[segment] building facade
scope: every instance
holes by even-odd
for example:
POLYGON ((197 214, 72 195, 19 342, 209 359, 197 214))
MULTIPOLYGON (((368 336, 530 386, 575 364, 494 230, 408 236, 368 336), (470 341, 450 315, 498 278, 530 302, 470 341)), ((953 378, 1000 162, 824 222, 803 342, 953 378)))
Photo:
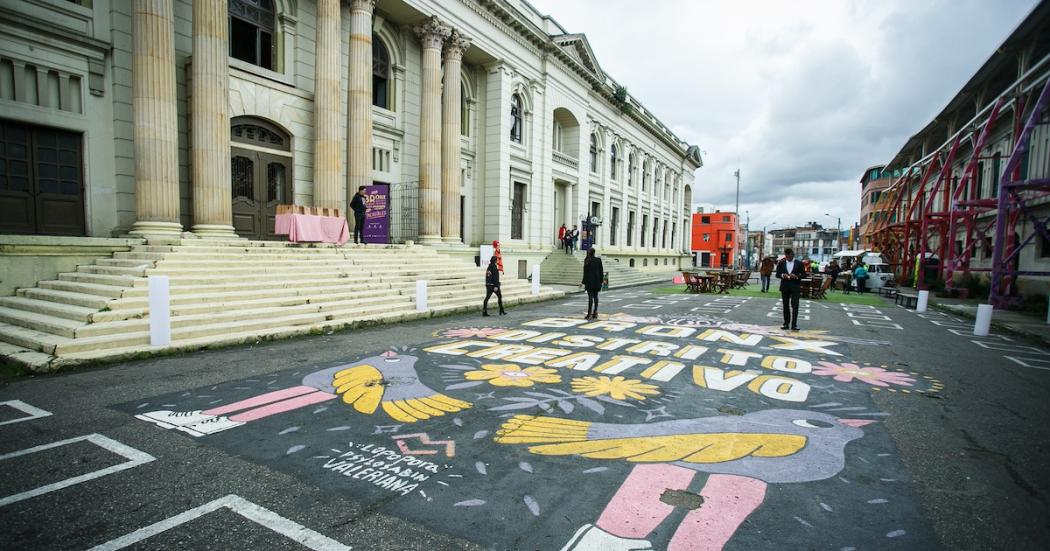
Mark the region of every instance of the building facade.
POLYGON ((821 262, 829 262, 835 253, 839 251, 840 237, 838 230, 826 228, 815 222, 811 222, 803 226, 795 228, 793 245, 796 255, 800 258, 821 262))
MULTIPOLYGON (((878 203, 882 194, 893 182, 895 177, 893 171, 886 171, 884 165, 877 165, 868 168, 864 173, 860 181, 861 189, 861 196, 859 226, 860 248, 868 249, 872 247, 871 232, 882 217, 892 215, 885 207, 887 202, 878 203)), ((896 177, 901 176, 897 170, 896 177)))
POLYGON ((795 228, 771 229, 770 231, 771 254, 778 257, 783 255, 785 249, 790 248, 795 249, 795 228))
POLYGON ((738 220, 735 213, 717 210, 712 213, 697 212, 692 214, 692 224, 691 247, 695 264, 701 267, 720 268, 732 266, 740 250, 740 244, 738 220))
POLYGON ((648 265, 670 267, 686 255, 694 171, 702 165, 698 147, 687 145, 601 69, 585 35, 570 33, 523 1, 295 0, 28 0, 0 5, 0 130, 9 169, 0 201, 0 234, 101 236, 183 236, 273 238, 273 214, 278 203, 342 208, 360 185, 384 185, 390 194, 390 241, 473 246, 499 240, 510 258, 536 263, 556 245, 557 227, 592 219, 600 224, 596 240, 604 255, 649 258, 648 265))

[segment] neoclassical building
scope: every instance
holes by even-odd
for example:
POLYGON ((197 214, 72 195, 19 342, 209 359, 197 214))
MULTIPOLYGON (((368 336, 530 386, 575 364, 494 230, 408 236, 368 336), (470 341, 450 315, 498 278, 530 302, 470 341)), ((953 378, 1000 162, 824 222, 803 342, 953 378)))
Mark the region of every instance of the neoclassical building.
POLYGON ((509 257, 535 263, 555 247, 557 228, 595 217, 601 222, 596 241, 605 256, 622 257, 637 266, 674 268, 687 255, 693 174, 702 164, 698 148, 686 144, 602 69, 584 34, 571 33, 521 0, 23 0, 0 3, 0 224, 2 234, 101 237, 187 235, 273 239, 274 206, 286 203, 343 208, 359 185, 387 185, 390 196, 390 238, 466 249, 498 239, 509 257))

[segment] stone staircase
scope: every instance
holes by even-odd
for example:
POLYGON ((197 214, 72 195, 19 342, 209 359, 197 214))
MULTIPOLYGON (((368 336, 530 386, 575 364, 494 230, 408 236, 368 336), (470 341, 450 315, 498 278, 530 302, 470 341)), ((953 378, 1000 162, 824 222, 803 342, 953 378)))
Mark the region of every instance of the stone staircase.
MULTIPOLYGON (((545 284, 579 285, 582 276, 583 262, 586 255, 585 251, 578 251, 571 255, 566 254, 560 250, 555 250, 544 259, 541 265, 541 282, 545 284)), ((644 272, 630 267, 623 262, 608 258, 603 258, 603 268, 609 275, 610 289, 658 283, 669 283, 674 274, 670 271, 660 272, 644 272)))
MULTIPOLYGON (((0 356, 38 371, 50 371, 74 364, 131 358, 162 352, 185 351, 344 328, 428 317, 441 314, 479 310, 484 294, 484 273, 472 263, 419 245, 360 246, 300 245, 276 242, 189 240, 151 240, 132 249, 58 275, 56 280, 39 282, 37 287, 19 289, 14 297, 0 297, 0 356), (167 275, 170 280, 172 344, 162 347, 149 345, 148 279, 149 275, 167 275), (428 280, 428 311, 416 312, 416 282, 420 279, 428 280)), ((564 294, 546 287, 535 297, 528 282, 505 277, 502 288, 505 306, 554 298, 564 294)))

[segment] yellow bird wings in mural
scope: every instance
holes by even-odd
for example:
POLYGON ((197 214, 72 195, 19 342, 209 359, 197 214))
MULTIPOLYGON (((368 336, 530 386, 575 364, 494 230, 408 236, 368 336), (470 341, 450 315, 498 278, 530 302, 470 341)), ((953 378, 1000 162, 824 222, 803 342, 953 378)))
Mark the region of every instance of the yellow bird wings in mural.
POLYGON ((361 363, 335 372, 331 384, 337 394, 357 411, 369 415, 373 414, 380 405, 391 418, 404 423, 410 423, 463 410, 472 407, 471 403, 446 396, 421 383, 414 367, 416 357, 386 353, 380 358, 368 358, 361 363))
MULTIPOLYGON (((578 455, 593 459, 621 459, 631 462, 645 463, 652 462, 720 463, 749 457, 786 457, 804 448, 807 440, 805 436, 789 434, 733 432, 660 434, 647 431, 634 436, 597 438, 592 429, 603 424, 545 417, 516 416, 504 423, 495 440, 505 444, 542 444, 528 447, 531 453, 542 455, 578 455)), ((655 428, 662 424, 634 425, 640 428, 655 428)), ((620 433, 631 433, 630 426, 624 426, 620 433)))

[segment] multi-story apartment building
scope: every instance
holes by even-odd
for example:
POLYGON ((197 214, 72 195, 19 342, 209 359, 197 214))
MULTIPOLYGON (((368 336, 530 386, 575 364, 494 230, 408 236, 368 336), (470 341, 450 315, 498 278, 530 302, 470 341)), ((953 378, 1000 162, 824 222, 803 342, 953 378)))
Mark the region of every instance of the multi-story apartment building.
POLYGON ((868 168, 864 173, 860 181, 861 189, 861 198, 859 222, 860 228, 860 248, 871 248, 872 244, 870 234, 874 227, 883 217, 891 214, 885 207, 888 203, 884 201, 880 206, 879 201, 884 190, 890 186, 895 178, 900 176, 900 171, 886 171, 884 165, 877 165, 868 168))
POLYGON ((692 224, 691 247, 696 265, 703 267, 720 268, 732 266, 740 250, 739 229, 737 217, 735 213, 717 210, 711 214, 701 211, 692 214, 692 224))

